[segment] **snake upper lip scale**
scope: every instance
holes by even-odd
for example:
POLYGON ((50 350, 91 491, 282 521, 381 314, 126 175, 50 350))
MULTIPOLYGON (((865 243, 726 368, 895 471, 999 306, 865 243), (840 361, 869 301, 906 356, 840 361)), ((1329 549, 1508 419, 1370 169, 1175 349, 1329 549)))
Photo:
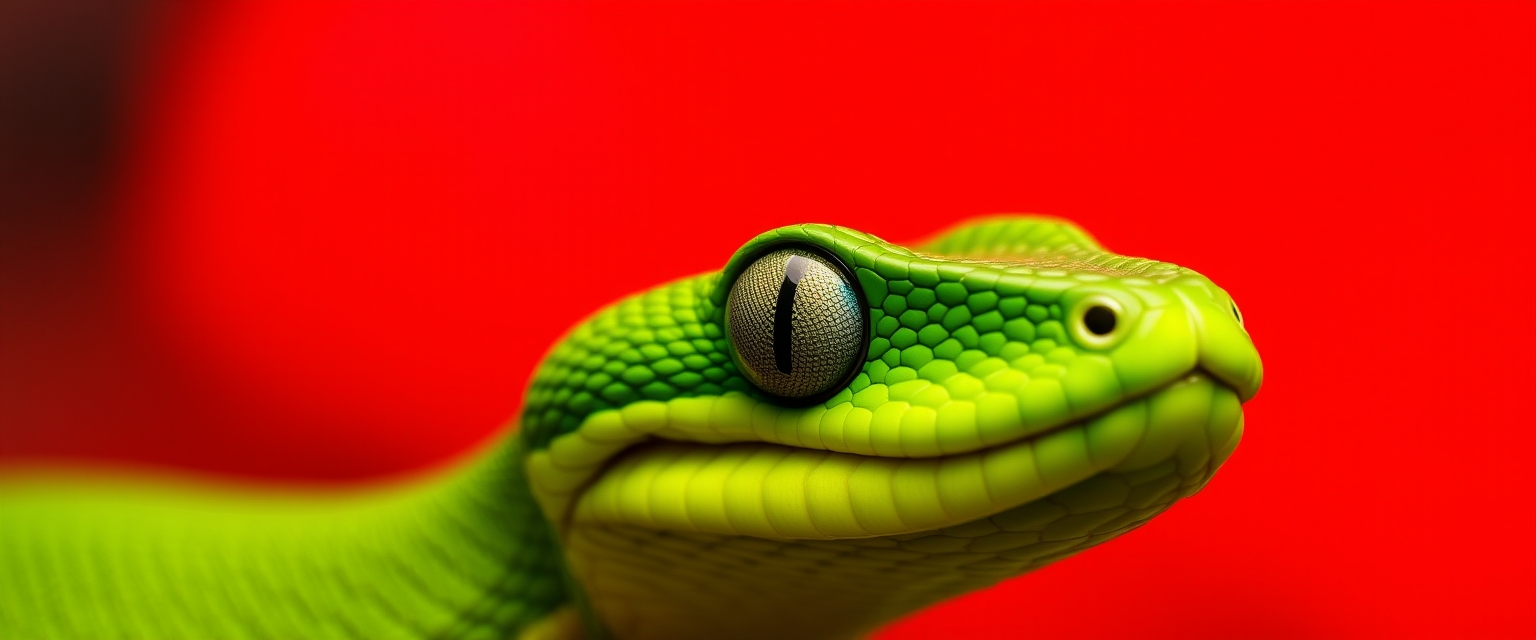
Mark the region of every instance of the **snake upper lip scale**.
MULTIPOLYGON (((608 471, 613 465, 636 450, 651 444, 663 444, 684 445, 698 441, 688 439, 687 434, 638 440, 607 458, 602 466, 594 472, 588 482, 579 487, 572 493, 579 496, 591 488, 591 483, 608 471)), ((1126 398, 1123 403, 1129 403, 1157 394, 1175 386, 1201 382, 1207 380, 1214 381, 1218 385, 1236 393, 1235 383, 1225 380, 1198 366, 1162 386, 1135 396, 1126 398)), ((976 450, 984 452, 1017 444, 1022 441, 1035 441, 1065 429, 1082 427, 1114 411, 1117 406, 1024 436, 1012 441, 988 445, 976 450)), ((569 527, 573 511, 569 508, 563 512, 550 514, 551 520, 563 527, 569 527)), ((914 461, 975 453, 971 451, 941 453, 927 457, 912 457, 914 461)), ((793 445, 778 444, 773 446, 793 448, 793 445)), ((862 455, 850 453, 841 453, 838 455, 862 455)))
POLYGON ((721 272, 677 280, 619 301, 578 324, 549 351, 527 389, 523 410, 501 439, 438 473, 347 492, 220 486, 150 474, 116 478, 64 469, 0 478, 0 637, 191 637, 851 638, 942 599, 1034 570, 1132 530, 1201 488, 1235 449, 1243 429, 1242 405, 1259 391, 1263 369, 1232 298, 1203 275, 1174 265, 1110 254, 1072 223, 1038 216, 1002 216, 964 223, 911 250, 850 229, 810 224, 773 229, 742 246, 721 272))

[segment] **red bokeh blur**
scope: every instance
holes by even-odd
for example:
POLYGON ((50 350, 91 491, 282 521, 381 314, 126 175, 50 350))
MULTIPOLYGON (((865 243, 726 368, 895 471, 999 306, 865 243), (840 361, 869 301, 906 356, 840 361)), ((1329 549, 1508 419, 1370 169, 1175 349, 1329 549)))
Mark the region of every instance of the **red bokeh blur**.
POLYGON ((1022 579, 945 604, 890 627, 880 638, 961 637, 1536 637, 1536 469, 1530 408, 1532 214, 1536 214, 1536 4, 466 4, 434 3, 235 3, 169 12, 139 72, 103 251, 63 280, 8 288, 0 465, 64 458, 162 466, 288 482, 350 482, 440 463, 490 437, 513 415, 537 358, 569 326, 606 303, 664 280, 718 268, 738 245, 773 226, 809 221, 843 224, 896 241, 915 240, 978 213, 1039 212, 1074 218, 1112 250, 1193 266, 1235 295, 1266 364, 1266 386, 1247 411, 1247 439, 1206 491, 1125 538, 1022 579))

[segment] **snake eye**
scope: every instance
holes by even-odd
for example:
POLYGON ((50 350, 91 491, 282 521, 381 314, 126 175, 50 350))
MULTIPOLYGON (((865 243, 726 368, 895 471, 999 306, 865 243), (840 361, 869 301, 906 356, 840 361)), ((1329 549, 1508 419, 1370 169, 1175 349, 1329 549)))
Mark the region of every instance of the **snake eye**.
POLYGON ((840 265, 815 252, 797 247, 775 250, 757 259, 737 277, 731 288, 726 309, 726 322, 737 366, 752 383, 771 395, 802 402, 813 401, 849 383, 866 348, 864 311, 854 287, 840 265))

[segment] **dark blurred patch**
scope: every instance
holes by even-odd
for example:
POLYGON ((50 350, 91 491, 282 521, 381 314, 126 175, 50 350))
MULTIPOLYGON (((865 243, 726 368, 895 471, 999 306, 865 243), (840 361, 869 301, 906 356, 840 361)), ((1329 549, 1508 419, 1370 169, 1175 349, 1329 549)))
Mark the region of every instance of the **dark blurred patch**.
POLYGON ((104 3, 73 1, 0 2, 0 363, 0 454, 27 450, 25 439, 78 418, 91 421, 93 414, 54 410, 62 406, 82 407, 103 396, 90 382, 117 368, 120 305, 115 304, 108 255, 109 202, 124 136, 124 120, 147 36, 171 14, 162 3, 104 3))
POLYGON ((0 185, 8 205, 0 209, 6 240, 16 239, 15 233, 61 226, 65 220, 100 219, 103 209, 93 201, 101 192, 120 141, 121 117, 144 27, 151 16, 164 15, 161 6, 148 3, 105 3, 72 1, 55 2, 32 1, 0 3, 0 185))

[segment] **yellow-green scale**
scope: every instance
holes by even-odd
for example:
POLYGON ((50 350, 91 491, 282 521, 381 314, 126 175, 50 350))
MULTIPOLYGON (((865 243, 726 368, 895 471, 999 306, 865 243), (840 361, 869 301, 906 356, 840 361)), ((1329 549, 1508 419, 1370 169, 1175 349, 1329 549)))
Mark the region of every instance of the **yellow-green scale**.
POLYGON ((523 421, 534 493, 561 533, 568 560, 596 615, 617 637, 850 637, 929 603, 1031 570, 1128 531, 1203 485, 1235 447, 1241 432, 1241 402, 1257 390, 1260 366, 1223 293, 1202 276, 1177 266, 1104 253, 1080 229, 1058 221, 1030 217, 968 225, 914 252, 847 229, 810 224, 773 231, 744 246, 721 274, 685 279, 620 302, 578 328, 550 354, 533 383, 523 421), (726 288, 755 256, 786 243, 812 246, 841 260, 857 281, 869 310, 870 340, 866 358, 848 386, 808 408, 786 404, 755 389, 736 369, 724 330, 726 288), (1083 333, 1082 307, 1098 300, 1119 310, 1126 329, 1106 338, 1083 333))
POLYGON ((0 484, 0 637, 19 638, 305 638, 508 637, 565 602, 558 550, 529 496, 515 443, 498 445, 462 467, 388 487, 353 490, 287 490, 193 483, 185 479, 107 472, 79 475, 60 470, 11 472, 0 484))
MULTIPOLYGON (((814 540, 692 531, 681 528, 611 524, 600 517, 573 527, 564 545, 573 571, 615 636, 626 638, 695 637, 698 629, 724 630, 732 638, 855 637, 876 625, 950 596, 984 587, 1061 559, 1133 529, 1200 488, 1235 446, 1241 424, 1235 395, 1201 378, 1134 409, 1145 414, 1179 415, 1179 419, 1137 424, 1146 431, 1134 439, 1147 450, 1129 454, 1100 472, 1092 470, 1065 489, 990 516, 938 529, 891 536, 814 540)), ((630 500, 629 504, 657 503, 665 495, 687 495, 689 481, 718 468, 750 464, 765 446, 736 443, 693 465, 682 459, 693 451, 642 459, 663 464, 647 470, 626 457, 592 488, 591 503, 602 502, 604 493, 662 484, 663 475, 681 466, 690 475, 652 496, 630 500)), ((803 491, 814 484, 815 461, 808 468, 788 469, 779 461, 777 485, 803 491)), ((1087 455, 1069 445, 1051 453, 1036 450, 1037 463, 1080 464, 1087 455)), ((920 477, 911 492, 934 491, 929 479, 920 477)))
POLYGON ((574 638, 582 629, 564 603, 581 609, 591 635, 625 638, 852 637, 930 603, 1039 567, 1130 530, 1203 486, 1241 439, 1243 402, 1255 395, 1263 377, 1259 359, 1226 293, 1198 273, 1177 266, 1105 253, 1080 229, 1056 219, 1015 217, 967 224, 913 251, 855 231, 822 225, 785 226, 748 242, 721 272, 680 280, 617 302, 576 327, 551 350, 529 385, 518 433, 437 475, 351 492, 284 490, 63 472, 11 473, 0 480, 0 637, 514 637, 520 632, 574 638), (769 396, 742 375, 726 327, 729 287, 764 252, 792 246, 843 270, 869 339, 847 379, 810 403, 769 396))

